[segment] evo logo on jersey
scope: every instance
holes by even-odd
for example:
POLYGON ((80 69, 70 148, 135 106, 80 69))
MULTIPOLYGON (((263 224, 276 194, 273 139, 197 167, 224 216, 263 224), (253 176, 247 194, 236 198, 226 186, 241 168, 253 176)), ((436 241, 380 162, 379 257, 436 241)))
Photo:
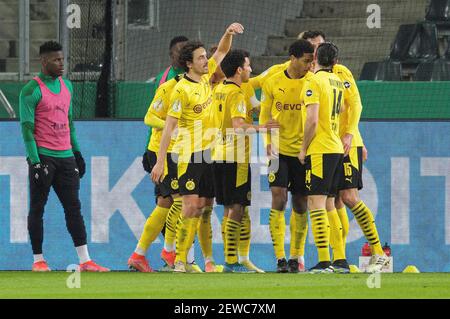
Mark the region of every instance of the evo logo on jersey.
POLYGON ((193 109, 194 113, 198 114, 202 112, 202 110, 207 108, 211 103, 212 102, 212 98, 210 96, 206 102, 202 104, 198 104, 193 107, 193 109))
POLYGON ((276 104, 276 108, 278 111, 287 110, 285 111, 291 110, 295 110, 300 111, 302 106, 302 104, 291 104, 287 103, 283 105, 282 103, 278 102, 276 104))

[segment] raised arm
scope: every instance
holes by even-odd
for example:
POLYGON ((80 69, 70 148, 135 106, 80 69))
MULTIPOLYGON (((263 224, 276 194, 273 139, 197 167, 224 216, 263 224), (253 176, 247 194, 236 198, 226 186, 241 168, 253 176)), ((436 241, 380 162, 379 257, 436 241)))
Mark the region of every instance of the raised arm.
POLYGON ((240 24, 236 22, 237 23, 232 23, 226 30, 219 43, 217 49, 213 55, 212 57, 216 62, 219 65, 225 56, 229 51, 231 49, 233 36, 236 34, 242 34, 244 31, 244 27, 240 24))

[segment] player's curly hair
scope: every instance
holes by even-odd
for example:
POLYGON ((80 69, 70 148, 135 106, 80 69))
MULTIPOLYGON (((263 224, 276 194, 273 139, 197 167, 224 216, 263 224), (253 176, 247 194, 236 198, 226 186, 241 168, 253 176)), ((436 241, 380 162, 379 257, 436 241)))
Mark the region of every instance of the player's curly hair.
POLYGON ((187 62, 193 62, 193 52, 199 48, 205 48, 205 47, 202 42, 198 41, 188 41, 181 49, 179 55, 179 65, 181 65, 183 69, 188 73, 189 69, 187 65, 187 62))
POLYGON ((52 52, 62 51, 62 46, 60 43, 53 41, 49 41, 44 43, 40 46, 39 52, 39 56, 40 55, 52 52))
POLYGON ((338 55, 339 55, 339 51, 337 46, 331 42, 324 42, 319 45, 317 49, 317 56, 318 64, 324 67, 331 67, 335 64, 337 63, 338 55))

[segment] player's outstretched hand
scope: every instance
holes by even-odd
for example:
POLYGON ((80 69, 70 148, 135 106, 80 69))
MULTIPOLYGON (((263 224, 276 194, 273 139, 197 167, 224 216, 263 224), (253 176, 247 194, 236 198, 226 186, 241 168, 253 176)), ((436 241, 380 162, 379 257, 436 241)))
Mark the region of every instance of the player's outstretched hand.
POLYGON ((76 151, 75 150, 74 154, 77 166, 79 171, 79 175, 80 179, 85 175, 86 169, 86 165, 83 157, 81 153, 82 152, 76 151))
POLYGON ((36 184, 37 185, 43 187, 49 187, 50 185, 48 166, 48 165, 40 163, 37 163, 32 165, 31 170, 32 168, 32 176, 33 180, 36 184))
POLYGON ((152 170, 150 176, 151 174, 151 178, 154 183, 159 184, 162 178, 164 171, 164 163, 159 163, 161 162, 157 161, 152 170))
POLYGON ((233 35, 238 34, 242 34, 244 32, 244 28, 240 23, 234 22, 236 23, 233 23, 228 27, 226 32, 229 34, 233 35))

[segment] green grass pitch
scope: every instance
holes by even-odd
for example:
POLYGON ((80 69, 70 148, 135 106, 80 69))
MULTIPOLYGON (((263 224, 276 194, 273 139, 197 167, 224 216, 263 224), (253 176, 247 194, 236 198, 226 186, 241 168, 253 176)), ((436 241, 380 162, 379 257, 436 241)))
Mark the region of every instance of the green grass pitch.
MULTIPOLYGON (((446 273, 394 274, 381 274, 379 282, 379 288, 368 288, 367 281, 370 274, 350 274, 346 275, 330 274, 278 274, 274 273, 260 274, 189 274, 155 273, 148 274, 120 272, 104 273, 80 273, 80 288, 68 288, 66 282, 71 273, 61 272, 43 273, 21 272, 0 272, 0 298, 113 298, 200 299, 263 299, 341 298, 450 298, 450 274, 446 273)), ((376 278, 371 277, 372 286, 377 284, 376 278)))

